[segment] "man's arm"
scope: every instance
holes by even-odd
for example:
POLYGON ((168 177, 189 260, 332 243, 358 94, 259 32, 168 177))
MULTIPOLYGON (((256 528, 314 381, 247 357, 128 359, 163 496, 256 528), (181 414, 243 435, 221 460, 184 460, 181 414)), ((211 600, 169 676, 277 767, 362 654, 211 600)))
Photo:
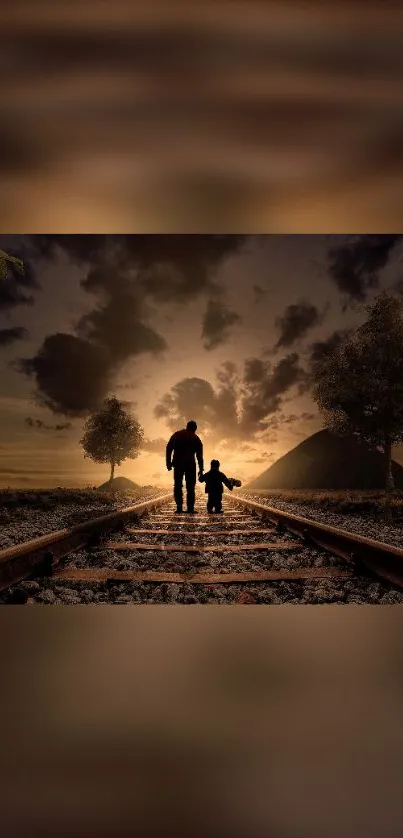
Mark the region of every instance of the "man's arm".
POLYGON ((175 434, 173 434, 167 444, 166 449, 166 466, 169 471, 172 469, 172 453, 174 449, 175 434))
POLYGON ((203 445, 199 437, 196 436, 196 457, 200 473, 203 473, 204 468, 203 457, 203 445))

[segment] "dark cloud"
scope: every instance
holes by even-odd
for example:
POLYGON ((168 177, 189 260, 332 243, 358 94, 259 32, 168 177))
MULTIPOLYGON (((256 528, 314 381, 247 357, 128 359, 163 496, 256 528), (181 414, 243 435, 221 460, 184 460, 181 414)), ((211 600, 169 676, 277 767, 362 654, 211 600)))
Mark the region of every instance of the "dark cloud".
POLYGON ((282 315, 276 318, 275 323, 276 328, 280 330, 280 336, 275 346, 275 349, 284 348, 289 348, 309 331, 313 327, 320 324, 324 318, 325 312, 320 313, 318 308, 313 304, 302 300, 296 303, 288 305, 282 315))
POLYGON ((40 429, 61 431, 66 430, 70 430, 72 426, 72 422, 67 422, 54 425, 48 425, 43 421, 38 419, 34 419, 30 417, 25 418, 25 423, 30 427, 40 429))
POLYGON ((109 242, 113 241, 114 237, 100 234, 71 235, 55 234, 50 235, 42 234, 26 237, 26 241, 38 258, 42 258, 48 260, 57 260, 60 250, 64 251, 71 261, 78 265, 101 260, 107 251, 109 242))
POLYGON ((59 333, 46 337, 37 354, 31 358, 19 360, 16 365, 18 369, 35 380, 37 401, 54 412, 68 416, 84 416, 91 410, 98 407, 111 386, 114 369, 110 356, 106 348, 73 335, 59 333))
POLYGON ((343 296, 344 300, 344 310, 353 303, 366 301, 369 291, 379 286, 379 275, 386 266, 391 257, 393 251, 403 236, 396 234, 381 234, 379 235, 364 235, 347 237, 342 237, 341 243, 329 249, 328 254, 328 268, 330 276, 343 296))
POLYGON ((213 426, 216 419, 216 393, 211 384, 204 379, 194 377, 183 379, 175 384, 169 393, 164 395, 154 409, 156 418, 164 419, 170 428, 174 429, 184 426, 188 420, 192 418, 196 420, 199 426, 208 427, 213 426))
POLYGON ((215 273, 225 259, 239 252, 245 241, 246 236, 234 235, 220 235, 141 234, 137 235, 67 235, 29 236, 30 245, 42 256, 51 259, 57 258, 58 250, 62 249, 72 260, 79 264, 87 263, 98 270, 91 269, 82 284, 86 290, 98 291, 103 289, 113 293, 117 274, 127 276, 129 271, 143 294, 159 302, 170 301, 181 301, 193 298, 199 294, 216 290, 215 273))
POLYGON ((164 419, 171 430, 181 427, 191 418, 195 418, 203 432, 208 434, 212 442, 217 443, 222 440, 242 441, 255 439, 258 434, 267 430, 270 426, 270 418, 278 413, 288 392, 304 378, 305 373, 299 363, 299 356, 293 352, 273 366, 268 361, 252 358, 245 362, 242 375, 238 374, 237 368, 231 363, 222 365, 217 374, 217 384, 214 388, 210 382, 199 378, 187 378, 180 381, 165 394, 156 406, 154 411, 156 418, 164 419))
POLYGON ((216 270, 224 259, 239 250, 245 238, 241 236, 126 235, 118 236, 39 235, 24 238, 25 246, 35 252, 37 260, 57 260, 61 250, 85 271, 80 287, 96 299, 96 304, 76 325, 75 334, 48 335, 36 356, 20 362, 19 369, 35 378, 39 401, 56 412, 68 415, 81 415, 96 407, 107 394, 114 376, 127 359, 145 353, 160 353, 166 349, 166 341, 149 325, 150 303, 184 302, 202 293, 220 292, 215 280, 216 270))
POLYGON ((352 329, 343 329, 341 330, 336 330, 325 339, 316 341, 310 344, 309 348, 310 356, 310 363, 315 366, 320 364, 340 346, 344 341, 350 337, 353 331, 352 329))
POLYGON ((401 277, 393 284, 392 289, 393 290, 399 294, 403 294, 403 277, 401 277))
POLYGON ((208 303, 203 320, 202 338, 204 339, 204 345, 207 350, 212 350, 227 340, 229 333, 230 327, 237 323, 241 323, 241 317, 235 312, 229 309, 222 300, 214 300, 210 299, 208 303))
POLYGON ((245 432, 254 433, 265 430, 268 426, 268 416, 277 413, 281 406, 285 395, 295 385, 300 385, 306 378, 306 374, 299 361, 299 355, 295 353, 290 353, 273 366, 269 361, 253 358, 245 361, 244 384, 241 403, 241 411, 242 417, 241 424, 245 432))
POLYGON ((253 384, 260 383, 264 377, 268 374, 270 367, 269 363, 257 358, 247 359, 244 368, 244 382, 247 384, 253 384))
POLYGON ((141 307, 137 298, 127 291, 115 292, 105 305, 96 309, 82 317, 77 326, 77 331, 80 336, 98 345, 105 346, 109 352, 111 364, 119 365, 129 358, 146 352, 157 353, 162 352, 167 346, 165 340, 147 324, 143 322, 141 307))
POLYGON ((0 329, 0 346, 7 346, 17 341, 25 339, 29 337, 29 333, 25 328, 21 327, 10 327, 9 329, 0 329))

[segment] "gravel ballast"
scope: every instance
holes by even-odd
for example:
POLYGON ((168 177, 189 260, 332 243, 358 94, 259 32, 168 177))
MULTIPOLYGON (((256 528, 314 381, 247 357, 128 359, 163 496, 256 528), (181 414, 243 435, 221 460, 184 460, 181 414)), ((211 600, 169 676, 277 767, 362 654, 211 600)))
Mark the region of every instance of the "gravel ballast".
MULTIPOLYGON (((325 552, 303 544, 292 534, 285 533, 280 539, 295 544, 295 549, 285 550, 225 552, 203 551, 199 553, 163 552, 152 550, 136 550, 136 540, 153 544, 205 545, 274 542, 280 537, 269 526, 266 534, 250 533, 244 536, 232 533, 232 529, 250 529, 263 527, 258 516, 248 515, 242 524, 232 524, 236 511, 233 505, 227 504, 224 515, 218 516, 206 528, 204 517, 188 519, 195 523, 191 533, 172 534, 158 533, 158 529, 180 529, 187 526, 173 515, 169 525, 159 522, 159 516, 153 513, 143 516, 135 533, 123 531, 108 534, 100 545, 71 553, 62 563, 65 567, 81 569, 102 568, 114 570, 153 570, 169 572, 231 572, 269 570, 292 570, 302 567, 335 568, 346 569, 344 562, 325 552), (133 548, 127 552, 107 547, 107 542, 125 542, 133 540, 133 548), (225 535, 215 535, 215 529, 225 530, 225 535), (152 534, 141 531, 152 528, 157 530, 152 534)), ((0 595, 0 604, 15 601, 19 591, 28 595, 31 604, 117 604, 122 605, 145 604, 330 604, 394 604, 403 602, 403 591, 369 577, 355 576, 347 579, 334 578, 287 582, 283 581, 235 584, 229 583, 215 584, 122 581, 70 581, 51 577, 23 582, 0 595)), ((306 505, 286 502, 281 505, 277 500, 277 507, 308 517, 306 505)), ((322 518, 325 522, 348 529, 346 525, 348 516, 330 516, 326 510, 322 518)), ((273 506, 271 499, 255 495, 254 499, 273 506)), ((60 508, 54 523, 54 529, 61 528, 60 508)), ((98 505, 95 514, 92 508, 90 518, 103 514, 98 505)), ((167 518, 173 510, 170 503, 167 518)), ((311 518, 322 519, 311 514, 311 518)))
POLYGON ((399 547, 403 547, 403 516, 399 515, 397 520, 386 521, 383 511, 363 513, 352 512, 346 513, 328 508, 324 509, 311 503, 300 501, 279 500, 276 496, 254 494, 245 492, 243 497, 271 507, 332 526, 345 529, 354 533, 399 547))
MULTIPOLYGON (((4 491, 0 497, 0 550, 70 527, 90 519, 97 518, 129 505, 143 502, 154 495, 150 493, 144 493, 129 497, 117 495, 113 500, 104 495, 94 492, 71 493, 71 499, 66 492, 49 494, 29 492, 19 497, 17 493, 13 493, 8 496, 4 491)), ((155 491, 155 496, 162 493, 155 491)))

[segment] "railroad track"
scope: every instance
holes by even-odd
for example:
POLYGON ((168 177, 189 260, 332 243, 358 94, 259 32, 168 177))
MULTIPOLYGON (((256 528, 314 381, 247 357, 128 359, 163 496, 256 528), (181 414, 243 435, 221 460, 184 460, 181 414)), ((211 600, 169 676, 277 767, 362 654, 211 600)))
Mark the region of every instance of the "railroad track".
POLYGON ((206 601, 205 591, 231 591, 230 602, 256 602, 249 589, 267 591, 277 585, 295 586, 309 584, 324 585, 326 581, 342 585, 355 579, 378 579, 386 589, 403 590, 403 550, 261 504, 237 495, 226 495, 224 515, 207 515, 203 501, 198 515, 175 515, 170 492, 109 514, 1 551, 0 556, 0 594, 3 602, 20 603, 38 601, 63 601, 63 591, 70 591, 67 601, 82 601, 80 591, 86 591, 85 601, 136 602, 138 589, 147 589, 142 601, 155 601, 149 588, 162 590, 162 601, 169 601, 169 587, 182 586, 187 592, 185 601, 206 601))

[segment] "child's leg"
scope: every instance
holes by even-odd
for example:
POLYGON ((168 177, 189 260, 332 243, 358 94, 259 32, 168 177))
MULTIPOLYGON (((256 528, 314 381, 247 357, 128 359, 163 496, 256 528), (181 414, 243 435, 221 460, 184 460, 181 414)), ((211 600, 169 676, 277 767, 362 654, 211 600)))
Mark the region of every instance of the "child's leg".
POLYGON ((207 512, 209 513, 213 513, 214 505, 212 501, 212 499, 210 495, 208 495, 207 504, 207 512))
POLYGON ((222 496, 217 496, 215 508, 217 513, 221 513, 223 511, 222 508, 222 496))
POLYGON ((219 513, 220 501, 220 495, 216 493, 211 493, 210 498, 210 502, 212 510, 213 511, 217 513, 218 511, 219 513))

